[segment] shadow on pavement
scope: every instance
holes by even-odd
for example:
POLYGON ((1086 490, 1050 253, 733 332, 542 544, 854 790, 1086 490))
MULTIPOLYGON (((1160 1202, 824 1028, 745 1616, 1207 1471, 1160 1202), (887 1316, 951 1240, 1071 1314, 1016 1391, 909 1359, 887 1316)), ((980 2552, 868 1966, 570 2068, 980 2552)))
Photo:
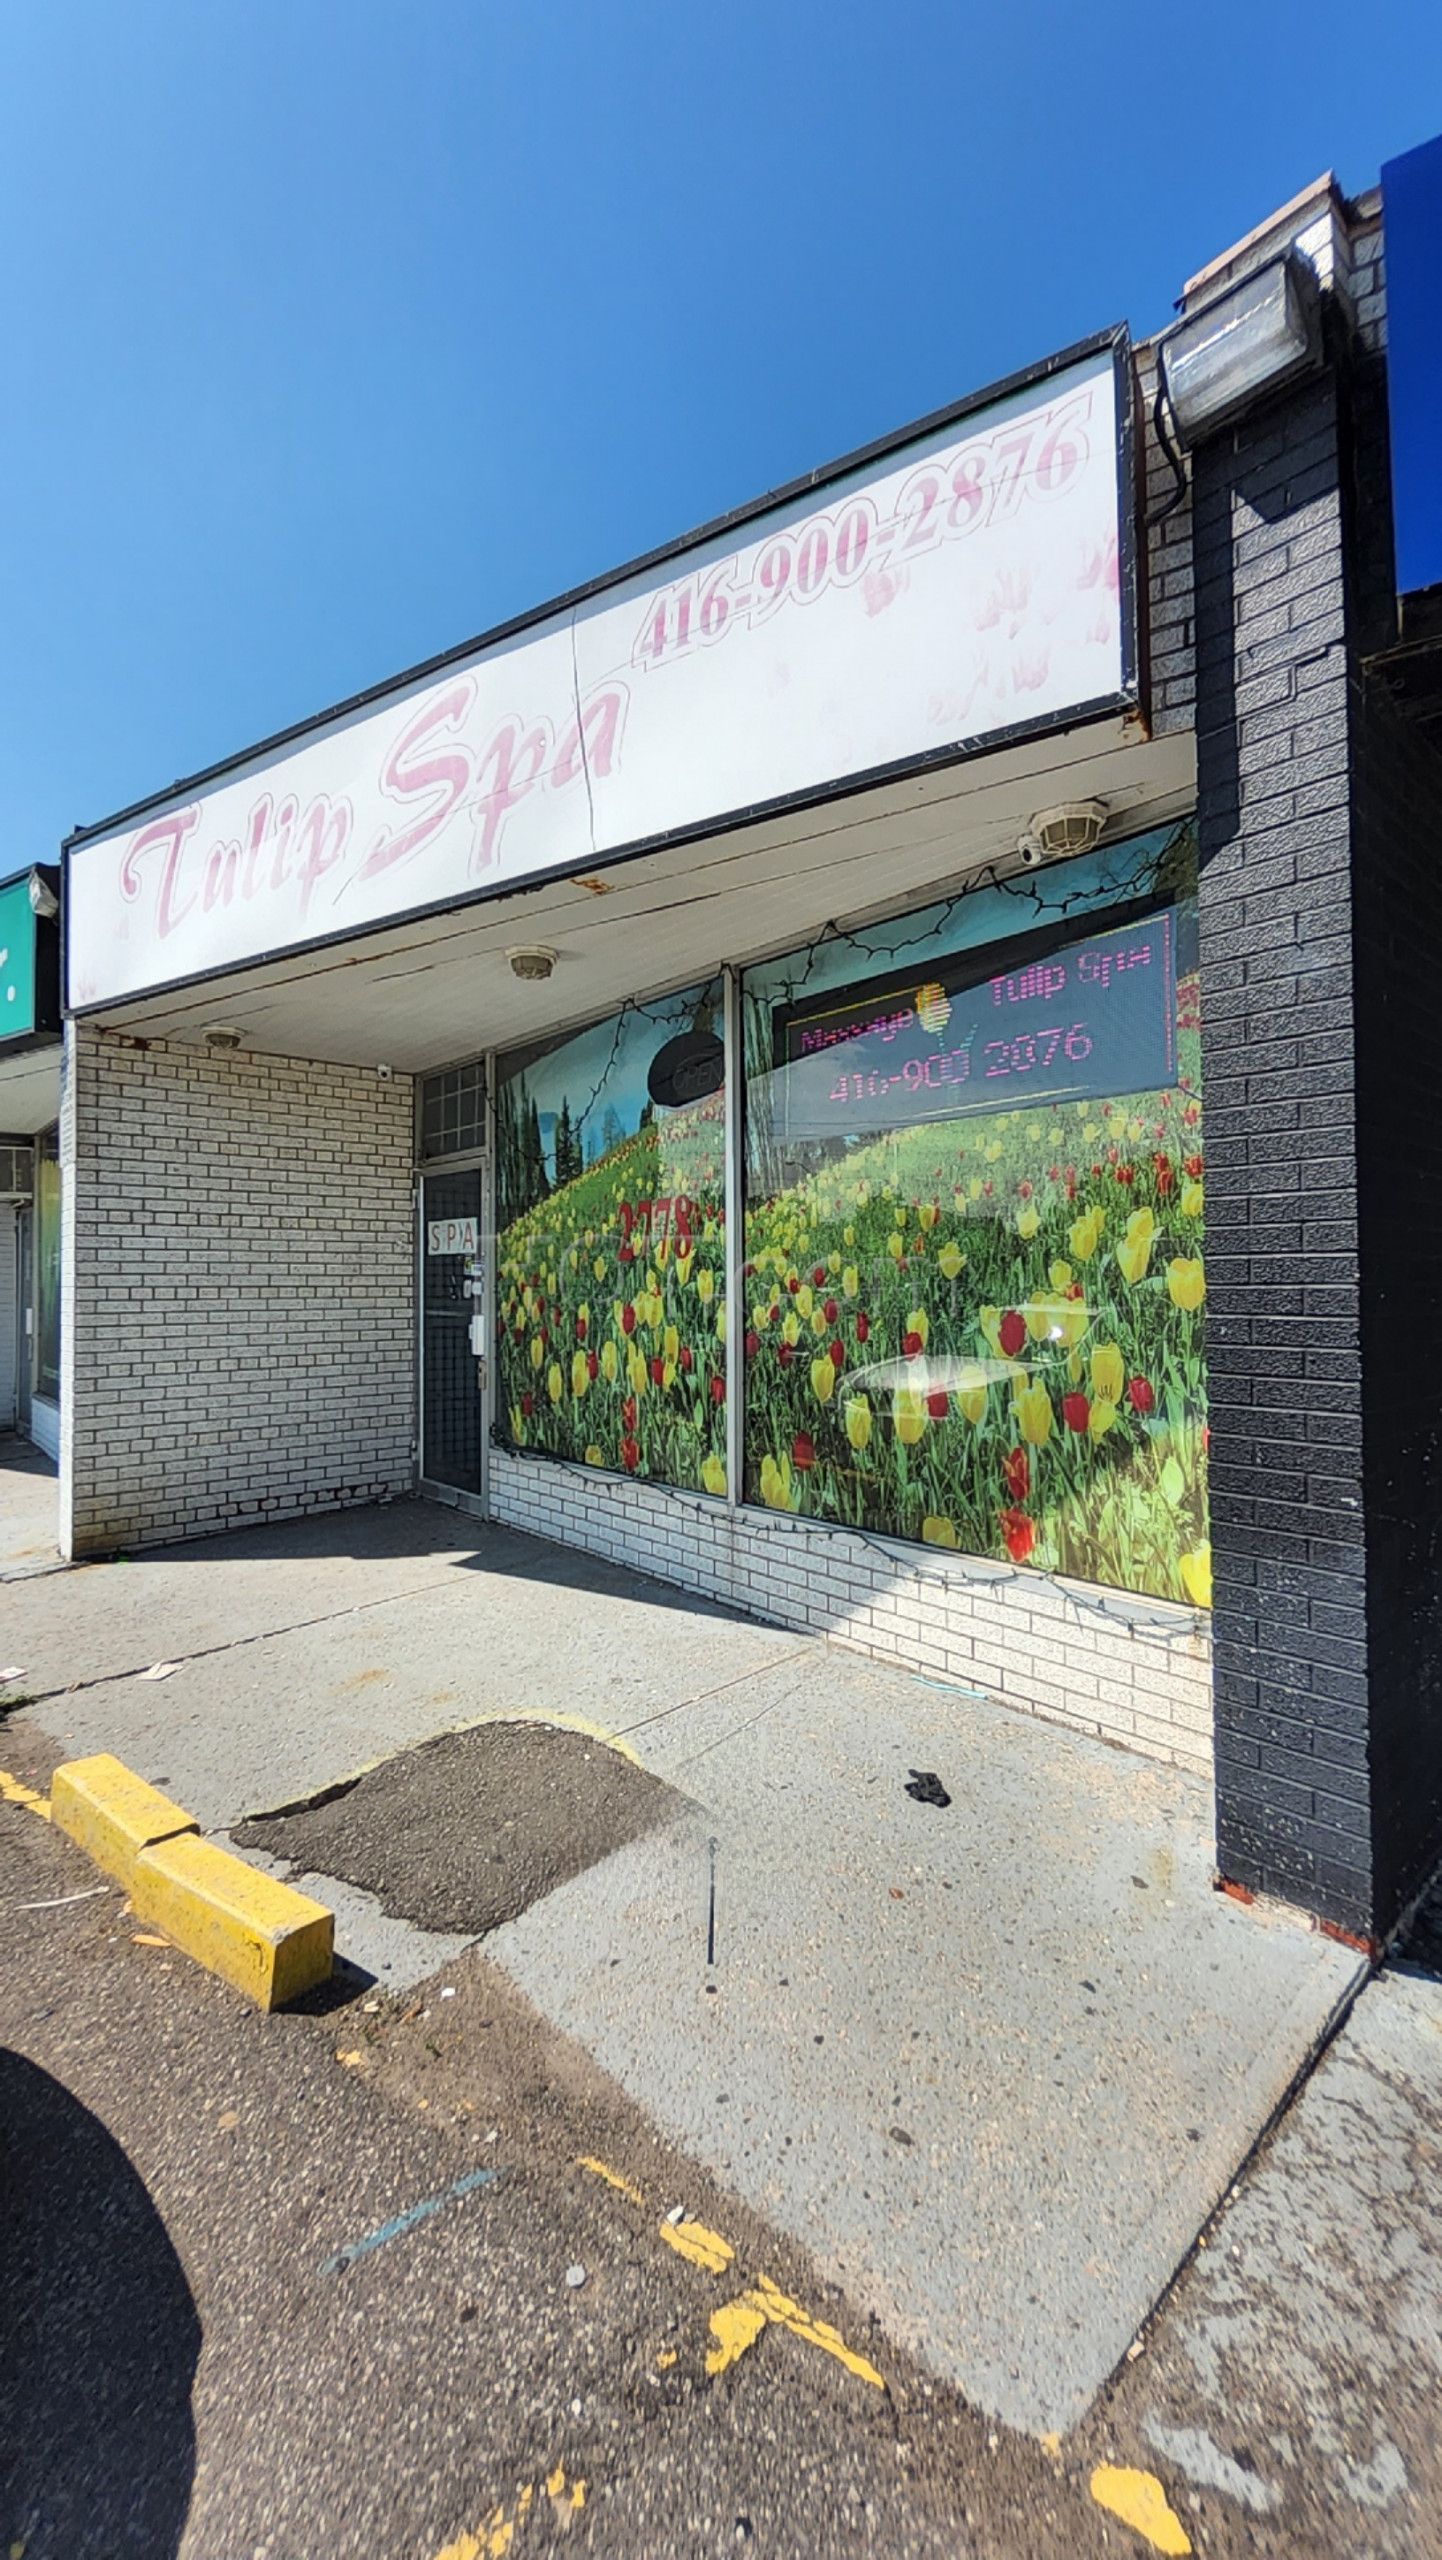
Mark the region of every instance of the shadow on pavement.
POLYGON ((0 2552, 22 2547, 27 2560, 174 2560, 189 2506, 196 2448, 190 2394, 201 2341, 200 2322, 184 2271, 141 2179, 105 2127, 52 2076, 13 2051, 0 2051, 0 2396, 0 2552))

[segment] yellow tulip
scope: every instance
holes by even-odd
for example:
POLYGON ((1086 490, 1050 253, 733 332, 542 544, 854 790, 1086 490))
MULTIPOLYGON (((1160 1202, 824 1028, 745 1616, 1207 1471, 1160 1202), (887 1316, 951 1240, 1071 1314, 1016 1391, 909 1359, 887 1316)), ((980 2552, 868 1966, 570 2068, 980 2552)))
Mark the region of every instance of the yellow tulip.
POLYGON ((788 1345, 794 1347, 799 1338, 800 1326, 794 1313, 788 1313, 784 1320, 781 1328, 782 1338, 788 1345))
POLYGON ((887 1238, 887 1249, 892 1258, 898 1262, 902 1259, 904 1248, 904 1241, 902 1235, 894 1229, 887 1238))
POLYGON ((930 1232, 936 1224, 939 1216, 939 1209, 935 1203, 928 1202, 920 1205, 917 1212, 919 1221, 924 1231, 930 1232))
POLYGON ((1093 1440, 1100 1441, 1115 1425, 1118 1415, 1118 1408, 1115 1401, 1099 1397, 1092 1402, 1088 1422, 1088 1431, 1093 1440))
POLYGON ((968 1195, 971 1201, 977 1202, 981 1200, 985 1187, 982 1177, 978 1176, 972 1176, 968 1184, 968 1195))
POLYGON ((1050 1396, 1044 1384, 1036 1383, 1020 1390, 1015 1399, 1015 1417, 1021 1437, 1031 1445, 1039 1447, 1045 1444, 1051 1436, 1054 1417, 1050 1396))
POLYGON ((600 1466, 604 1464, 603 1452, 598 1444, 592 1443, 587 1446, 584 1453, 584 1463, 593 1466, 600 1466))
POLYGON ((965 1419, 975 1427, 981 1423, 987 1410, 988 1382, 985 1373, 973 1364, 969 1364, 962 1370, 956 1393, 957 1404, 965 1419))
POLYGON ((1124 1278, 1135 1286, 1147 1273, 1155 1233, 1155 1220, 1151 1210, 1145 1207, 1131 1213, 1123 1238, 1115 1249, 1115 1258, 1124 1278))
POLYGON ((965 1265, 966 1257, 954 1241, 950 1241, 942 1247, 938 1257, 939 1267, 944 1277, 949 1281, 955 1280, 965 1265))
POLYGON ((897 1391, 894 1402, 893 1415, 896 1436, 904 1446, 913 1446, 921 1440, 927 1427, 927 1416, 923 1397, 918 1389, 903 1388, 897 1391))
POLYGON ((1040 1223, 1040 1215, 1035 1206, 1029 1203, 1016 1214, 1016 1232, 1021 1240, 1030 1241, 1036 1236, 1040 1223))
POLYGON ((1194 1311, 1201 1306, 1205 1296, 1205 1275, 1203 1261, 1198 1257, 1175 1257, 1168 1263, 1167 1286, 1169 1295, 1176 1306, 1185 1311, 1194 1311))
POLYGON ((1210 1609, 1212 1605, 1212 1570, 1210 1541, 1203 1541, 1196 1549, 1180 1557, 1179 1566, 1183 1585, 1187 1595, 1198 1608, 1210 1609))
POLYGON ((608 1338, 602 1348, 600 1355, 600 1365, 602 1374, 608 1383, 614 1383, 618 1374, 619 1362, 617 1348, 613 1339, 608 1338))
POLYGON ((696 1283, 697 1295, 703 1304, 709 1304, 714 1296, 715 1284, 715 1274, 709 1266, 704 1266, 697 1272, 696 1283))
POLYGON ((843 1271, 841 1277, 842 1294, 849 1300, 855 1299, 859 1293, 859 1273, 856 1266, 848 1265, 843 1271))
POLYGON ((803 1319, 808 1319, 812 1314, 814 1303, 814 1295, 812 1287, 808 1284, 803 1284, 797 1291, 793 1302, 797 1314, 803 1319))
POLYGON ((813 1360, 810 1371, 812 1390, 818 1401, 824 1403, 830 1400, 835 1388, 836 1370, 828 1354, 827 1355, 813 1360))
POLYGON ((606 1264, 602 1257, 596 1256, 593 1262, 593 1276, 598 1282, 606 1277, 606 1264))
POLYGON ((1057 1293, 1064 1293, 1071 1285, 1073 1278, 1072 1266, 1065 1261, 1056 1260, 1049 1266, 1049 1278, 1051 1286, 1057 1293))
POLYGON ((1105 1212, 1098 1206, 1094 1206, 1073 1223, 1069 1230, 1069 1247, 1075 1259, 1082 1262, 1090 1261, 1097 1248, 1103 1229, 1105 1212))
POLYGON ((1184 1185, 1180 1195, 1179 1206, 1182 1215, 1193 1220, 1200 1219, 1204 1213, 1204 1186, 1200 1181, 1192 1180, 1184 1185))
POLYGON ((726 1312, 724 1306, 718 1309, 715 1325, 716 1336, 719 1341, 724 1343, 727 1331, 726 1312))
POLYGON ((724 1496, 727 1490, 727 1472, 723 1460, 714 1453, 710 1453, 703 1462, 701 1469, 701 1479, 704 1490, 714 1496, 724 1496))
POLYGON ((999 1332, 1001 1313, 999 1308, 987 1305, 978 1310, 978 1320, 985 1339, 994 1356, 999 1358, 1001 1354, 999 1332))
POLYGON ((1092 1389, 1096 1397, 1115 1406, 1120 1400, 1126 1381, 1126 1369, 1121 1349, 1114 1344, 1098 1344, 1093 1349, 1090 1361, 1092 1389))
POLYGON ((561 1370, 558 1363, 551 1363, 547 1373, 547 1392, 552 1403, 558 1405, 561 1400, 563 1392, 563 1383, 561 1370))
POLYGON ((946 1516, 928 1515, 923 1521, 921 1534, 924 1542, 943 1548, 955 1549, 958 1544, 956 1528, 952 1520, 946 1516))
POLYGON ((791 1468, 789 1458, 783 1454, 779 1462, 769 1454, 762 1457, 760 1476, 760 1491, 763 1504, 779 1510, 790 1510, 792 1506, 791 1468))
POLYGON ((811 1319, 811 1328, 814 1334, 819 1337, 824 1337, 829 1330, 823 1308, 817 1307, 813 1312, 811 1319))
POLYGON ((855 1247, 856 1233, 854 1225, 847 1224, 844 1229, 843 1241, 847 1247, 855 1247))
POLYGON ((584 1352, 577 1350, 573 1355, 571 1367, 571 1390, 573 1398, 580 1399, 586 1394, 590 1383, 587 1362, 584 1352))
POLYGON ((848 1440, 855 1451, 863 1451, 870 1443, 873 1427, 873 1417, 868 1399, 862 1394, 848 1399, 845 1409, 845 1426, 848 1440))
POLYGON ((679 1359, 680 1342, 678 1328, 673 1324, 668 1324, 665 1328, 663 1339, 663 1356, 668 1364, 675 1364, 679 1359))
POLYGON ((533 1370, 539 1372, 544 1362, 545 1352, 541 1338, 537 1335, 532 1337, 530 1345, 530 1360, 533 1370))

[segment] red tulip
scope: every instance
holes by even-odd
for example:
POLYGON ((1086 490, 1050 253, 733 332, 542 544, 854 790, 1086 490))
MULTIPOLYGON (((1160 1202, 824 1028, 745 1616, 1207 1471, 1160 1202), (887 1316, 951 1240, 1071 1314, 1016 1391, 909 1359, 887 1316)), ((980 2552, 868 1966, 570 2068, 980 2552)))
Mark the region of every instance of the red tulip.
POLYGON ((1021 1352, 1027 1337, 1025 1320, 1016 1310, 1008 1310, 1001 1317, 998 1329, 998 1339, 1004 1356, 1014 1358, 1021 1352))
POLYGON ((1015 1504, 1026 1500, 1030 1488, 1030 1463, 1025 1449, 1017 1445, 1002 1459, 1002 1471, 1006 1489, 1015 1504))
POLYGON ((1120 1183, 1127 1186, 1133 1185, 1135 1179, 1135 1167, 1129 1164, 1119 1164, 1115 1168, 1115 1179, 1120 1183))
POLYGON ((909 1329, 904 1335, 902 1346, 904 1355, 909 1358, 918 1357, 925 1347, 921 1334, 909 1329))
POLYGON ((632 1432, 636 1429, 638 1414, 637 1400, 633 1394, 623 1400, 621 1415, 624 1430, 632 1432))
POLYGON ((529 1418, 533 1416, 535 1408, 535 1398, 532 1392, 528 1391, 522 1394, 521 1403, 521 1410, 524 1417, 529 1418))
POLYGON ((744 1348, 746 1359, 751 1360, 758 1356, 761 1347, 760 1334, 753 1329, 747 1329, 744 1338, 744 1348))
POLYGON ((694 1366, 694 1355, 690 1346, 684 1344, 680 1346, 679 1364, 683 1374, 690 1374, 694 1366))
POLYGON ((839 1371, 845 1367, 846 1361, 846 1354, 843 1346, 839 1338, 834 1338, 829 1346, 829 1356, 835 1369, 839 1371))
POLYGON ((828 1297, 824 1304, 822 1311, 827 1324, 834 1326, 837 1321, 839 1312, 838 1303, 834 1297, 828 1297))
POLYGON ((1033 1550, 1036 1535, 1035 1524, 1023 1510, 1008 1507, 999 1514, 999 1524, 1003 1538, 1011 1558, 1018 1563, 1024 1562, 1033 1550))
POLYGON ((1081 1434, 1087 1431, 1090 1418, 1090 1405, 1085 1393, 1075 1392, 1062 1397, 1062 1415, 1066 1427, 1074 1433, 1081 1434))
POLYGON ((718 1406, 725 1401, 726 1391, 726 1382, 723 1374, 718 1373, 712 1376, 710 1384, 710 1394, 712 1402, 718 1406))
POLYGON ((628 1303, 622 1307, 621 1316, 621 1325, 623 1333, 628 1337, 634 1334, 637 1320, 634 1305, 628 1303))
POLYGON ((858 1312, 855 1321, 855 1328, 858 1345, 865 1345, 869 1338, 870 1326, 869 1316, 864 1312, 858 1312))
POLYGON ((778 1343, 777 1357, 780 1364, 784 1367, 789 1367, 794 1359, 794 1346, 784 1340, 778 1343))
POLYGON ((1192 1154, 1185 1159, 1185 1170, 1190 1179, 1196 1180, 1202 1176, 1204 1169, 1204 1157, 1200 1154, 1192 1154))
POLYGON ((814 1440, 809 1434, 803 1432, 797 1434, 793 1441, 791 1454, 793 1466, 800 1472, 806 1472, 814 1467, 816 1455, 814 1440))
POLYGON ((826 1273, 824 1266, 819 1265, 813 1268, 812 1277, 813 1285, 818 1288, 825 1285, 826 1273))
POLYGON ((786 1285, 790 1293, 794 1295, 799 1291, 800 1283, 799 1276, 793 1273, 788 1279, 786 1285))
POLYGON ((649 1365, 651 1378, 654 1384, 660 1385, 664 1384, 665 1370, 665 1361, 661 1355, 653 1355, 649 1365))
POLYGON ((585 1342, 588 1330, 588 1318, 583 1314, 578 1313, 576 1319, 576 1333, 578 1342, 585 1342))
POLYGON ((1143 1376, 1136 1376, 1130 1382, 1128 1389, 1129 1399, 1135 1411, 1140 1415, 1147 1415, 1153 1410, 1155 1402, 1154 1391, 1149 1381, 1143 1376))
POLYGON ((586 1362, 588 1377, 591 1381, 595 1380, 599 1373, 600 1364, 598 1355, 593 1351, 589 1351, 586 1356, 586 1362))
POLYGON ((620 1452, 624 1468, 629 1472, 635 1472, 639 1466, 641 1456, 639 1445, 634 1437, 627 1436, 622 1439, 620 1452))
POLYGON ((934 1420, 944 1420, 949 1412, 949 1394, 944 1388, 927 1393, 926 1404, 928 1413, 934 1420))
POLYGON ((1034 1187, 1030 1180, 1024 1178, 1018 1184, 1017 1188, 1019 1197, 1024 1201, 1030 1200, 1033 1196, 1034 1187))

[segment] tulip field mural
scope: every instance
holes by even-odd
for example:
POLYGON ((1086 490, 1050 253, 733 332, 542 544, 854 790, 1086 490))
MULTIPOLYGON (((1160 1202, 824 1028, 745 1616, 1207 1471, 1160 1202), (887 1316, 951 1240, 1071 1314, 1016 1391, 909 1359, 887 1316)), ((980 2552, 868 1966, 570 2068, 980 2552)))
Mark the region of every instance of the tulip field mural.
MULTIPOLYGON (((1211 1601, 1206 1495, 1205 1194, 1193 838, 1184 826, 1115 846, 1018 888, 984 889, 870 933, 837 935, 745 978, 746 1142, 742 1286, 745 1499, 770 1509, 1204 1607, 1211 1601)), ((723 1092, 658 1101, 656 1061, 715 1041, 720 990, 699 988, 625 1013, 503 1068, 498 1080, 498 1360, 501 1433, 513 1446, 721 1497, 727 1491, 723 1092)))
POLYGON ((713 1494, 725 1493, 724 1094, 719 1090, 673 1108, 656 1102, 649 1088, 654 1061, 719 1015, 719 990, 696 990, 628 1011, 501 1072, 497 1088, 499 1410, 513 1446, 713 1494))
POLYGON ((966 901, 974 938, 959 956, 949 914, 932 937, 893 927, 747 981, 748 1198, 745 1239, 746 1495, 770 1508, 1204 1606, 1210 1602, 1203 1338, 1205 1177, 1190 833, 1178 830, 1049 874, 1045 888, 1070 903, 1030 959, 998 897, 966 901), (1168 1080, 1130 1092, 1097 1091, 1096 1074, 1166 1056, 1168 1080), (883 964, 901 941, 909 980, 869 978, 827 1008, 825 982, 883 964), (778 1027, 799 1018, 819 1048, 776 1058, 778 1027), (1008 958, 1004 974, 978 931, 989 922, 1008 958))

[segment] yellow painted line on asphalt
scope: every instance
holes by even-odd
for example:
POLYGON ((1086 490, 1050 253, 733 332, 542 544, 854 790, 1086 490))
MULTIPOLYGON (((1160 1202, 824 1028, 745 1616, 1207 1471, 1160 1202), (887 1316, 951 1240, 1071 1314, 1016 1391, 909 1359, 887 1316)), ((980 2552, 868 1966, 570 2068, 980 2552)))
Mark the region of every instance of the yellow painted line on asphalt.
MULTIPOLYGON (((434 2560, 507 2560, 517 2532, 537 2509, 538 2487, 534 2482, 521 2486, 512 2509, 497 2505, 487 2521, 472 2530, 464 2531, 434 2555, 434 2560)), ((583 2511, 587 2498, 587 2483, 583 2478, 568 2478, 564 2464, 557 2464, 541 2485, 557 2520, 569 2525, 571 2518, 583 2511)))
POLYGON ((677 2224, 664 2220, 658 2226, 660 2237, 679 2255, 710 2273, 720 2274, 733 2262, 735 2253, 730 2244, 720 2235, 688 2217, 677 2224))
POLYGON ((47 1821, 51 1820, 51 1808, 48 1798, 5 1771, 0 1769, 0 1798, 28 1810, 47 1821))
POLYGON ((640 2190, 621 2173, 594 2157, 581 2156, 575 2164, 606 2183, 632 2203, 643 2208, 646 2200, 640 2190))
POLYGON ((1093 2471, 1090 2482, 1091 2497, 1097 2504, 1123 2522, 1169 2560, 1186 2560, 1194 2547, 1168 2500, 1159 2478, 1139 2469, 1101 2464, 1093 2471))

